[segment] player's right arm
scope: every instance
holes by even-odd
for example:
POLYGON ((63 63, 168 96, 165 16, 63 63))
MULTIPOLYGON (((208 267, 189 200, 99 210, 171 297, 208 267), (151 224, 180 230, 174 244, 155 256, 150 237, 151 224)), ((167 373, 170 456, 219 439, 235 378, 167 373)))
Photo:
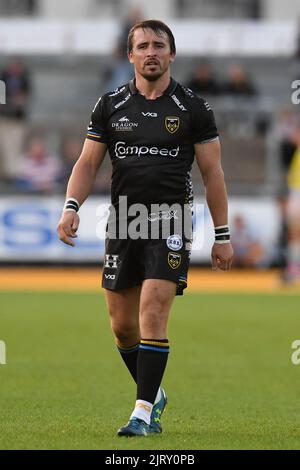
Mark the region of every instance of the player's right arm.
MULTIPOLYGON (((75 198, 81 206, 90 193, 97 173, 102 163, 106 153, 107 148, 107 144, 102 142, 98 142, 94 140, 86 139, 80 156, 73 168, 67 187, 66 199, 71 198, 75 198)), ((58 224, 57 228, 59 239, 66 244, 71 246, 75 246, 74 242, 70 239, 77 237, 76 233, 79 225, 79 217, 76 211, 64 211, 58 224)))

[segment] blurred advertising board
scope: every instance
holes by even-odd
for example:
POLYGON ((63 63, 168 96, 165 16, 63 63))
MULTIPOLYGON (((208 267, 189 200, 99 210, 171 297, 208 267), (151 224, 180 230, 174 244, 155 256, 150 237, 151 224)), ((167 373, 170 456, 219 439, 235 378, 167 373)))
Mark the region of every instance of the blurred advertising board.
MULTIPOLYGON (((103 259, 105 230, 108 214, 109 198, 91 196, 81 208, 79 213, 81 221, 75 248, 65 245, 57 239, 56 227, 62 210, 63 202, 62 197, 40 197, 15 196, 0 198, 0 262, 39 262, 72 263, 80 262, 97 263, 103 259)), ((243 217, 252 234, 262 243, 266 251, 267 261, 272 259, 276 250, 276 245, 280 228, 280 218, 276 204, 271 198, 231 198, 229 202, 230 212, 230 221, 238 214, 243 217)), ((201 200, 195 200, 195 207, 193 224, 194 228, 193 240, 192 262, 201 262, 206 263, 210 261, 210 252, 214 237, 213 225, 208 209, 201 200)))

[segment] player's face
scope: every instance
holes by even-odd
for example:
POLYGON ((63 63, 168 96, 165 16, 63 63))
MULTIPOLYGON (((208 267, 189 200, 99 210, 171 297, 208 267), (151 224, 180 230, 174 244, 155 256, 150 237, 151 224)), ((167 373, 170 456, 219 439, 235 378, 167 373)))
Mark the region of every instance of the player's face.
POLYGON ((147 80, 154 81, 161 77, 169 68, 170 62, 174 61, 175 55, 171 53, 169 39, 166 33, 163 32, 158 35, 150 29, 145 29, 139 28, 134 32, 133 41, 133 46, 132 50, 129 54, 129 60, 134 65, 136 72, 143 76, 147 80))

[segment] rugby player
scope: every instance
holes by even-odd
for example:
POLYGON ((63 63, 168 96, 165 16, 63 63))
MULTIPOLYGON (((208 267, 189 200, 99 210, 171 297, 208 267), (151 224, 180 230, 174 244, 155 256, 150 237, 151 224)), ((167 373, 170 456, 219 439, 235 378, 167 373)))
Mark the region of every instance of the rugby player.
POLYGON ((135 78, 114 91, 103 95, 95 105, 81 155, 74 167, 68 184, 65 205, 58 227, 59 239, 73 247, 79 223, 78 210, 89 194, 96 176, 108 148, 113 167, 111 193, 112 203, 111 216, 108 223, 102 284, 104 288, 113 331, 120 354, 137 385, 136 403, 128 423, 117 431, 119 436, 146 436, 162 431, 160 420, 167 401, 165 391, 160 387, 166 366, 169 350, 167 327, 170 309, 175 296, 182 293, 187 284, 187 274, 189 262, 191 235, 189 231, 180 232, 175 223, 181 208, 186 218, 191 218, 191 212, 185 209, 192 205, 192 184, 190 176, 191 166, 195 156, 205 185, 206 197, 215 228, 215 242, 212 248, 212 269, 229 270, 231 265, 233 252, 230 242, 227 211, 227 197, 220 157, 220 144, 213 113, 208 103, 170 77, 170 64, 174 61, 176 52, 174 37, 168 26, 156 19, 135 24, 128 35, 128 57, 135 70, 135 78), (155 220, 161 222, 166 219, 172 222, 169 234, 160 230, 158 238, 129 236, 129 226, 132 216, 126 216, 126 235, 123 229, 118 229, 116 234, 110 227, 110 222, 125 221, 120 201, 125 197, 129 208, 142 203, 149 211, 146 223, 148 228, 155 220), (153 205, 164 204, 178 209, 153 210, 153 205))

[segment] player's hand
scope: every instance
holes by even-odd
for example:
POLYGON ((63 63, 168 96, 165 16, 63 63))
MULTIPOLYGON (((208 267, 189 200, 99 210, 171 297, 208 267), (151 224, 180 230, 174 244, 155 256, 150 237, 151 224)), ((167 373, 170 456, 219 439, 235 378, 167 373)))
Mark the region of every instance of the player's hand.
POLYGON ((212 268, 213 270, 217 270, 219 269, 225 271, 229 270, 231 267, 234 252, 231 243, 227 243, 223 244, 214 243, 212 250, 211 256, 212 260, 212 268))
POLYGON ((62 215, 57 227, 57 230, 59 238, 64 243, 73 247, 76 245, 70 238, 78 238, 76 233, 78 229, 80 220, 78 214, 73 211, 64 211, 62 215))

